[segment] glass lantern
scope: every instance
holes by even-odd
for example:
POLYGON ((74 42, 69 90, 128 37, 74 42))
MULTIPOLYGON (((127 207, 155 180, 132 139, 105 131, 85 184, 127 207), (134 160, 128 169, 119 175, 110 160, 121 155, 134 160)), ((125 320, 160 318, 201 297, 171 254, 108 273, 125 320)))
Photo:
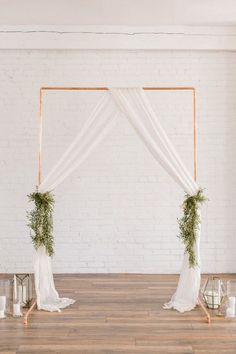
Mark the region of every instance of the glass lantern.
POLYGON ((2 319, 6 317, 6 315, 10 313, 12 296, 12 291, 11 293, 12 287, 12 282, 9 280, 0 280, 0 319, 2 319))
POLYGON ((32 298, 32 275, 30 274, 15 274, 14 277, 14 299, 18 299, 18 302, 22 305, 20 306, 28 308, 31 306, 32 298))
POLYGON ((206 304, 209 309, 219 309, 222 303, 222 301, 226 293, 224 285, 220 278, 218 277, 212 276, 214 277, 209 277, 206 281, 202 289, 202 295, 206 304))

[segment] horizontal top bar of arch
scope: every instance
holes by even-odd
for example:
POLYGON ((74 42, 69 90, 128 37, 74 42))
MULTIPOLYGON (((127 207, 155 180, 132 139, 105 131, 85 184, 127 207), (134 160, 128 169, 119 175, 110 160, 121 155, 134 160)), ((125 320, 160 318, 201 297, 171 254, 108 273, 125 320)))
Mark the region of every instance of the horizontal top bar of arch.
MULTIPOLYGON (((46 90, 101 90, 105 91, 110 89, 107 87, 41 87, 40 89, 41 91, 46 90)), ((145 90, 188 90, 195 91, 195 88, 193 87, 183 87, 179 86, 181 87, 142 87, 144 91, 145 90)))

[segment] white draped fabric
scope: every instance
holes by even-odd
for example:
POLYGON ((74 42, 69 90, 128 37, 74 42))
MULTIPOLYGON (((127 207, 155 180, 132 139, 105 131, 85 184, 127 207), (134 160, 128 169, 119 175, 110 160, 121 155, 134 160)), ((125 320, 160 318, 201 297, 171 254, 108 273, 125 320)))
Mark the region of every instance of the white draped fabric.
POLYGON ((107 93, 100 98, 100 100, 85 123, 81 130, 67 149, 40 185, 39 190, 40 192, 53 190, 64 181, 64 179, 68 176, 83 163, 90 154, 111 129, 113 127, 118 115, 116 106, 107 93))
MULTIPOLYGON (((112 128, 117 117, 117 109, 114 103, 107 94, 103 96, 95 107, 90 116, 79 133, 53 168, 48 175, 43 181, 38 188, 39 192, 44 192, 53 190, 58 185, 77 168, 78 168, 89 155, 96 147, 103 138, 112 128)), ((45 247, 41 247, 36 253, 35 268, 35 287, 37 299, 37 308, 48 311, 61 311, 59 310, 75 302, 74 300, 66 298, 59 298, 58 294, 55 288, 51 264, 51 258, 46 254, 45 247)))
MULTIPOLYGON (((198 266, 194 268, 190 268, 189 265, 188 254, 185 252, 184 257, 178 284, 176 291, 169 302, 163 305, 164 309, 168 309, 173 308, 181 312, 190 311, 195 307, 198 302, 199 291, 200 285, 201 276, 200 271, 200 229, 199 227, 197 238, 194 249, 198 266)), ((200 209, 199 211, 198 209, 199 217, 201 217, 200 209)))
POLYGON ((67 298, 60 298, 55 288, 52 270, 51 263, 51 258, 46 253, 45 247, 43 246, 37 250, 36 255, 34 267, 35 277, 35 286, 37 302, 37 308, 48 311, 60 311, 60 309, 64 308, 74 303, 75 300, 67 298))
MULTIPOLYGON (((83 128, 39 187, 39 192, 51 191, 62 182, 76 169, 80 166, 108 132, 110 131, 117 118, 118 113, 124 114, 153 156, 163 167, 169 174, 181 187, 184 191, 191 195, 196 194, 199 188, 185 167, 174 147, 168 138, 160 123, 147 98, 144 91, 140 88, 112 88, 102 97, 85 124, 83 128)), ((51 267, 51 260, 46 254, 43 246, 37 253, 35 268, 35 280, 38 308, 47 310, 54 311, 73 303, 73 300, 67 299, 60 299, 55 289, 51 267)), ((197 302, 200 283, 200 266, 193 268, 189 268, 188 255, 185 253, 180 277, 177 289, 170 302, 165 304, 165 308, 174 308, 181 312, 191 310, 196 306, 197 302)), ((199 250, 200 231, 195 245, 198 265, 200 265, 199 250)))
MULTIPOLYGON (((153 110, 143 90, 138 88, 130 89, 125 88, 123 89, 111 89, 111 94, 118 104, 121 110, 126 116, 146 146, 153 156, 163 167, 169 174, 183 189, 187 193, 191 195, 196 194, 199 188, 185 167, 173 145, 168 138, 159 121, 157 116, 153 110)), ((199 233, 195 247, 197 262, 198 266, 191 268, 189 267, 188 256, 186 253, 184 256, 180 277, 176 292, 168 303, 164 305, 164 308, 174 308, 181 312, 188 311, 194 308, 197 304, 200 284, 200 257, 199 252, 200 230, 197 231, 199 233)))

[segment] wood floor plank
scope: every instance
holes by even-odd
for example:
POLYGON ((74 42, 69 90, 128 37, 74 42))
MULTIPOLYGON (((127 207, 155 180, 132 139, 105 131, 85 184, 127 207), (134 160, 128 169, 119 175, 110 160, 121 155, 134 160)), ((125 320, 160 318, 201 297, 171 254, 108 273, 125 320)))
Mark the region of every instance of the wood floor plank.
MULTIPOLYGON (((182 313, 171 310, 162 310, 163 303, 169 300, 176 287, 178 277, 174 275, 136 274, 70 274, 64 275, 60 274, 55 276, 56 285, 61 295, 76 299, 76 303, 59 313, 52 313, 34 310, 29 319, 29 326, 25 329, 22 319, 9 318, 0 321, 0 353, 11 354, 36 354, 41 353, 82 354, 113 354, 117 353, 158 354, 178 353, 185 354, 236 354, 236 321, 223 319, 215 316, 210 325, 204 322, 204 318, 199 307, 190 312, 182 313)), ((225 279, 236 279, 236 275, 232 274, 220 275, 225 279)), ((6 278, 10 275, 0 275, 0 278, 6 278)))

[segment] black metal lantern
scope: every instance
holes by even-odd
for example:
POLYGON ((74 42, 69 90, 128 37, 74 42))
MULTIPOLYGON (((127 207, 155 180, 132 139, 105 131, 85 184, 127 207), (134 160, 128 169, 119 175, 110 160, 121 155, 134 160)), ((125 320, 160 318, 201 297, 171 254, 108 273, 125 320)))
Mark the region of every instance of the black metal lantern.
POLYGON ((30 274, 15 274, 14 277, 14 298, 19 300, 17 301, 22 305, 20 306, 28 308, 31 306, 32 298, 32 275, 30 274))

